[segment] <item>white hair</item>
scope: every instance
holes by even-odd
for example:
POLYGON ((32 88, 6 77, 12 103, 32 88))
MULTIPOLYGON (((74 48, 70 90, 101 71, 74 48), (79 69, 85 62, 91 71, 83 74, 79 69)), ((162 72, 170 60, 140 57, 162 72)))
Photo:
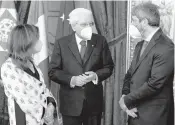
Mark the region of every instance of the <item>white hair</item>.
POLYGON ((90 15, 92 16, 92 12, 90 10, 83 8, 78 8, 74 9, 74 10, 70 12, 69 17, 70 24, 72 25, 72 26, 76 24, 79 20, 80 19, 85 16, 90 15))

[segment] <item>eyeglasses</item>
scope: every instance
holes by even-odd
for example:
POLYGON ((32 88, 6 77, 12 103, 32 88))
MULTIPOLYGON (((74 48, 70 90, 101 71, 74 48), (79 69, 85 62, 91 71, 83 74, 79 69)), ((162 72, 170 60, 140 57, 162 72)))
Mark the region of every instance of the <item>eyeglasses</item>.
POLYGON ((78 24, 82 27, 86 27, 89 26, 91 26, 89 27, 94 26, 94 22, 89 22, 91 23, 84 23, 78 24))

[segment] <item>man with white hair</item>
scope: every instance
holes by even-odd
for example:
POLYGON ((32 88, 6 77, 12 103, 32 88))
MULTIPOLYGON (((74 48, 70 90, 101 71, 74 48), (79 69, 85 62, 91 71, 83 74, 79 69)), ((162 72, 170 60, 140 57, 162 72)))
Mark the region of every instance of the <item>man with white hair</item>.
POLYGON ((105 38, 100 35, 92 33, 92 27, 94 24, 91 11, 83 8, 77 8, 72 11, 69 15, 69 20, 71 25, 74 32, 73 34, 64 37, 56 41, 55 45, 51 59, 49 70, 49 75, 50 79, 59 84, 60 84, 60 111, 63 117, 63 125, 100 125, 101 117, 103 102, 103 90, 102 81, 108 78, 111 74, 114 66, 109 48, 105 38))

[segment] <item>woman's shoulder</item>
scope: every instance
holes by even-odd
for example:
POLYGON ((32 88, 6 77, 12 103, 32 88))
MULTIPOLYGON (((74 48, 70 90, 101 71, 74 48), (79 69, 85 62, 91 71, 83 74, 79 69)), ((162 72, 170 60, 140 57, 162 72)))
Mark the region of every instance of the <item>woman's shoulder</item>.
POLYGON ((17 67, 13 62, 11 58, 8 58, 2 65, 1 69, 1 73, 5 73, 3 72, 10 74, 14 74, 15 76, 16 72, 18 75, 21 71, 20 72, 20 68, 17 67))
POLYGON ((9 58, 3 63, 1 68, 7 68, 11 69, 15 67, 16 67, 14 63, 13 63, 11 58, 9 58))
POLYGON ((2 64, 1 69, 1 78, 4 79, 8 79, 9 77, 7 76, 11 76, 15 73, 13 72, 14 70, 14 66, 11 59, 9 58, 2 64))

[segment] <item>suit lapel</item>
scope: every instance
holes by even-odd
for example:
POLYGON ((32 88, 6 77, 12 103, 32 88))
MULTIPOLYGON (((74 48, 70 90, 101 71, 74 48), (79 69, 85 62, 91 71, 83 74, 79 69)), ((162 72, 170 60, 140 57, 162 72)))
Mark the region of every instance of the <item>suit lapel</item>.
POLYGON ((133 69, 132 76, 134 74, 144 59, 155 45, 156 45, 157 42, 156 42, 159 37, 162 33, 162 32, 160 28, 157 32, 156 34, 155 32, 155 35, 153 37, 144 51, 139 60, 136 64, 135 68, 133 69))
POLYGON ((95 46, 97 41, 96 40, 94 36, 95 35, 92 35, 92 39, 87 41, 87 46, 85 54, 83 60, 83 64, 85 64, 91 55, 93 50, 95 46))
POLYGON ((75 34, 73 32, 72 37, 70 40, 70 43, 68 45, 69 48, 72 53, 80 65, 82 65, 82 61, 78 48, 77 43, 75 38, 75 34))
POLYGON ((138 57, 139 55, 144 41, 141 41, 139 45, 138 44, 138 48, 137 46, 136 48, 133 59, 133 63, 132 64, 135 69, 136 63, 137 65, 138 57))

